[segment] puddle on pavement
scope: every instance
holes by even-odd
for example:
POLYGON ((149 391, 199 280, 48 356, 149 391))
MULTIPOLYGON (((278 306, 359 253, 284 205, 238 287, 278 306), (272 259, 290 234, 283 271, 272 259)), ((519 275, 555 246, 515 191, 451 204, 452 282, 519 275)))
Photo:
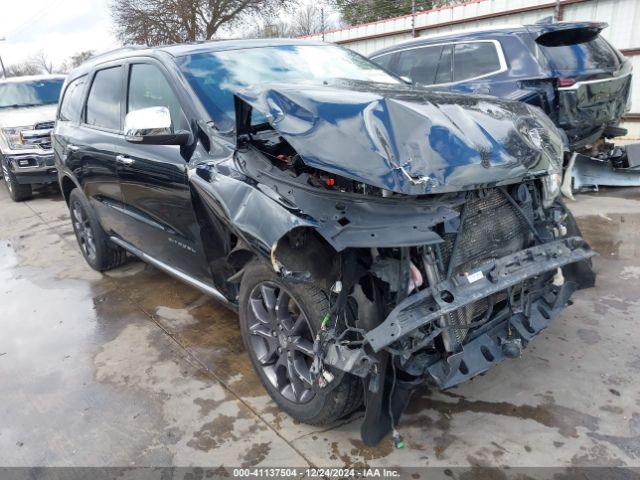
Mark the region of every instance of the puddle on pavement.
POLYGON ((159 449, 154 455, 143 453, 151 440, 147 433, 137 431, 137 427, 129 422, 130 416, 141 411, 140 422, 149 427, 155 423, 151 399, 137 398, 128 392, 119 392, 95 382, 92 359, 100 345, 112 339, 130 319, 131 312, 122 309, 129 303, 101 284, 72 279, 60 280, 46 270, 21 266, 17 255, 8 241, 1 241, 0 246, 0 302, 2 306, 2 334, 0 338, 0 375, 2 379, 0 421, 2 432, 0 439, 0 465, 99 465, 109 458, 116 464, 128 464, 133 457, 161 461, 163 456, 159 449), (121 437, 129 439, 123 443, 121 437))
POLYGON ((579 217, 577 220, 584 237, 595 251, 602 255, 602 260, 609 259, 636 259, 640 257, 640 242, 638 242, 638 232, 640 232, 640 214, 604 214, 579 217))
MULTIPOLYGON (((305 465, 304 461, 233 395, 197 364, 192 363, 181 349, 111 280, 96 282, 68 279, 60 280, 46 270, 22 266, 10 243, 4 240, 0 245, 0 303, 3 307, 3 333, 0 337, 0 376, 2 380, 0 422, 0 464, 9 465, 22 461, 27 465, 218 465, 222 463, 237 465, 305 465)), ((179 311, 159 307, 159 313, 167 317, 180 318, 179 311)), ((201 294, 196 293, 195 307, 202 306, 201 294)))
POLYGON ((593 416, 563 406, 557 405, 552 397, 548 395, 543 396, 543 403, 539 405, 517 405, 506 402, 491 402, 465 398, 464 396, 449 392, 440 392, 454 401, 445 401, 434 398, 428 393, 421 396, 415 396, 410 403, 406 411, 409 414, 415 414, 427 410, 435 410, 445 419, 440 428, 448 429, 447 419, 458 413, 468 412, 498 415, 517 418, 523 420, 532 420, 544 426, 557 429, 558 433, 564 437, 571 438, 578 438, 578 433, 577 429, 581 427, 589 431, 597 430, 599 419, 593 416))

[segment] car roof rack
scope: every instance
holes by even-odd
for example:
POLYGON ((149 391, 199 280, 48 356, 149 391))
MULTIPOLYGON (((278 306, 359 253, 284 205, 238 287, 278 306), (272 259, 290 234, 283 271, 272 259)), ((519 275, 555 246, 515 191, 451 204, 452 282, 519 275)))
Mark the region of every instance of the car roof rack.
POLYGON ((140 45, 129 45, 117 48, 92 56, 89 60, 90 61, 104 57, 110 56, 117 53, 131 51, 140 50, 150 48, 146 45, 140 45))

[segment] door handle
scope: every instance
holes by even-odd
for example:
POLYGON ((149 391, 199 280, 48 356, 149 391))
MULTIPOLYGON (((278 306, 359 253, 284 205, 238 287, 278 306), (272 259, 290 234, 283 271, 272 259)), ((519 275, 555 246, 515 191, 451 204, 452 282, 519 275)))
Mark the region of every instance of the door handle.
POLYGON ((123 155, 120 155, 116 156, 116 161, 124 165, 130 165, 134 163, 136 161, 135 160, 129 157, 123 155))

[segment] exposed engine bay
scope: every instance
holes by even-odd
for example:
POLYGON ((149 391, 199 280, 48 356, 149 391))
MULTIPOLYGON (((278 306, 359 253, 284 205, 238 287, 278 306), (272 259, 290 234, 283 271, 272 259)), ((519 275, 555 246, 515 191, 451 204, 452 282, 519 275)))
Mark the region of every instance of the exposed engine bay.
POLYGON ((294 178, 299 178, 303 177, 303 181, 309 186, 331 191, 362 194, 381 197, 384 193, 382 189, 370 186, 364 183, 354 181, 336 174, 330 174, 321 170, 305 165, 301 157, 281 135, 270 127, 268 123, 252 126, 250 137, 251 144, 272 161, 274 166, 294 178))

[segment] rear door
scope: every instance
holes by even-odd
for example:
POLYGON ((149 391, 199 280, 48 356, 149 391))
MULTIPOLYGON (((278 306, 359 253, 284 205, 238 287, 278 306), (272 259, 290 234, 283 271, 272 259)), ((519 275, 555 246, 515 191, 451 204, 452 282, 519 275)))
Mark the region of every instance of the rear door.
MULTIPOLYGON (((103 227, 108 234, 121 233, 126 220, 123 210, 123 199, 118 174, 118 165, 117 158, 124 141, 121 118, 121 101, 123 89, 123 78, 124 70, 122 64, 108 64, 97 69, 91 77, 84 80, 89 87, 85 105, 80 114, 79 126, 72 127, 74 111, 70 112, 70 124, 65 128, 59 128, 59 132, 64 132, 64 145, 60 144, 61 155, 67 163, 67 167, 75 174, 85 194, 96 212, 103 227)), ((80 95, 80 91, 74 93, 69 90, 69 94, 80 95)), ((88 86, 79 85, 81 91, 88 86)))
POLYGON ((423 86, 441 85, 451 82, 451 69, 452 47, 449 45, 443 45, 439 45, 414 47, 372 59, 376 62, 379 63, 397 75, 403 77, 410 79, 412 83, 423 86))
MULTIPOLYGON (((123 238, 147 254, 192 276, 210 282, 211 276, 201 244, 199 226, 195 216, 187 174, 188 157, 183 147, 172 145, 146 145, 127 143, 121 151, 120 177, 126 212, 131 217, 123 238)), ((174 130, 189 130, 189 123, 177 95, 162 65, 150 59, 134 61, 128 65, 124 108, 126 113, 149 107, 162 106, 170 109, 174 130)))
POLYGON ((481 40, 457 43, 453 44, 453 76, 451 90, 458 92, 496 95, 496 89, 504 79, 497 78, 499 74, 508 71, 501 45, 497 40, 481 40))

